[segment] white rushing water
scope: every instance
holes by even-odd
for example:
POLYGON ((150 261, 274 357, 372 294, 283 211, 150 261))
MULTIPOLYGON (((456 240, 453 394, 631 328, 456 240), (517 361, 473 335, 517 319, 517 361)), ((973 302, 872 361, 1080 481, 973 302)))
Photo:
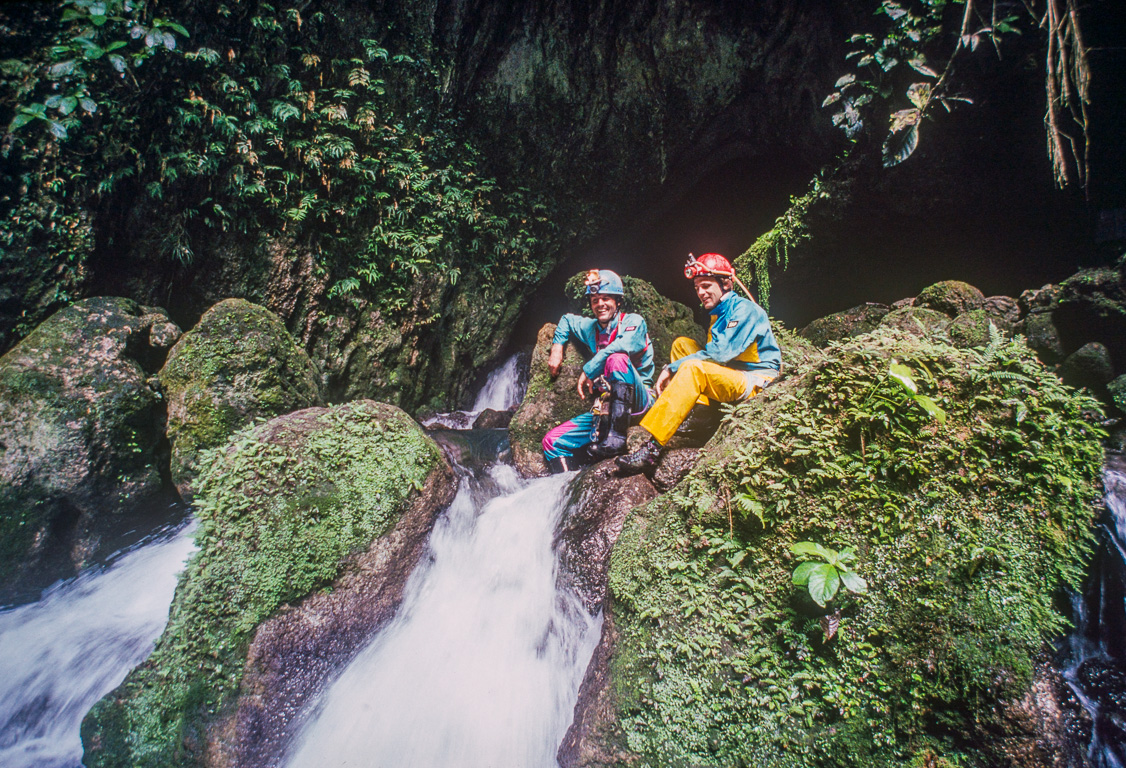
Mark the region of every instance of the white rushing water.
POLYGON ((522 400, 527 387, 525 364, 525 358, 518 353, 509 357, 505 363, 491 372, 473 404, 470 410, 436 414, 422 423, 428 428, 441 427, 456 429, 469 429, 481 412, 487 409, 499 411, 511 410, 517 407, 522 400))
POLYGON ((0 611, 0 766, 7 768, 72 768, 81 764, 80 722, 92 705, 122 682, 129 671, 148 656, 165 625, 178 574, 195 546, 188 528, 183 527, 173 535, 126 553, 106 568, 96 568, 49 588, 38 602, 0 611))
POLYGON ((349 665, 309 714, 288 764, 292 768, 338 766, 445 768, 556 766, 556 749, 572 720, 578 687, 599 637, 601 618, 588 615, 575 595, 558 587, 558 562, 552 547, 554 530, 565 508, 570 473, 523 483, 511 467, 502 465, 491 468, 493 492, 483 492, 465 478, 451 508, 439 521, 430 539, 429 555, 411 576, 400 612, 349 665))

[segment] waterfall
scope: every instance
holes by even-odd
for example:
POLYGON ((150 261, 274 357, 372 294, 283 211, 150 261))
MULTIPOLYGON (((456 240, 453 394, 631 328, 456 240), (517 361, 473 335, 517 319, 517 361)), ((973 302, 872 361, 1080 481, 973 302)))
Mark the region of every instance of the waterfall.
POLYGON ((106 567, 89 569, 76 578, 60 582, 46 591, 38 602, 0 611, 0 764, 6 768, 70 768, 81 764, 80 722, 92 705, 120 684, 130 670, 148 656, 165 625, 179 571, 195 547, 188 527, 183 527, 122 555, 106 567))
POLYGON ((501 411, 514 410, 522 400, 527 387, 527 353, 516 353, 511 356, 499 367, 490 372, 471 409, 467 411, 457 411, 436 414, 422 422, 427 428, 440 427, 455 429, 469 429, 479 414, 486 409, 501 411))
POLYGON ((514 354, 500 367, 490 373, 472 408, 473 411, 479 413, 486 409, 499 410, 508 410, 516 407, 522 399, 527 386, 524 362, 520 354, 514 354))
POLYGON ((431 535, 428 553, 410 579, 398 616, 351 662, 310 711, 288 762, 289 768, 331 765, 406 767, 553 766, 560 741, 571 722, 579 685, 599 637, 602 617, 591 617, 571 590, 559 589, 559 563, 552 549, 553 533, 566 507, 570 474, 522 482, 510 466, 492 465, 479 480, 463 471, 459 493, 431 535))
POLYGON ((1072 621, 1075 627, 1061 650, 1061 663, 1066 681, 1090 719, 1091 732, 1086 761, 1093 768, 1126 768, 1126 464, 1121 457, 1112 457, 1104 473, 1106 509, 1098 531, 1098 547, 1083 590, 1071 596, 1072 621))

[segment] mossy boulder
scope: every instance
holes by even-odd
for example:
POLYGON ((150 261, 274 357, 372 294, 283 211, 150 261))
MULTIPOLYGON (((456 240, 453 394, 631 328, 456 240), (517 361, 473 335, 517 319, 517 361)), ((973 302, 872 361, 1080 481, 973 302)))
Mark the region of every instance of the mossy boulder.
POLYGON ((1016 329, 1026 337, 1028 344, 1038 355, 1042 361, 1048 364, 1058 363, 1064 356, 1064 348, 1060 333, 1054 322, 1051 312, 1036 312, 1026 316, 1016 329))
POLYGON ((1126 413, 1126 373, 1115 378, 1107 384, 1107 389, 1113 404, 1120 412, 1126 413))
POLYGON ((392 615, 438 511, 452 498, 456 481, 436 444, 400 409, 368 400, 341 406, 303 410, 239 431, 224 448, 206 453, 198 480, 199 550, 189 562, 175 595, 168 624, 151 657, 88 714, 82 729, 85 766, 258 765, 278 759, 299 706, 392 615))
POLYGON ((944 313, 950 317, 954 317, 965 312, 981 308, 985 300, 984 294, 977 288, 965 282, 954 280, 947 280, 929 286, 919 293, 915 300, 914 306, 933 310, 944 313))
POLYGON ((6 582, 50 548, 64 545, 77 567, 97 536, 97 517, 116 513, 151 497, 160 490, 162 400, 154 374, 180 331, 163 311, 118 298, 87 298, 51 316, 0 359, 0 582, 6 582))
POLYGON ((235 431, 256 419, 268 418, 323 403, 318 382, 318 372, 307 354, 299 348, 275 313, 243 299, 225 299, 208 310, 193 329, 184 334, 172 350, 159 375, 168 403, 167 433, 171 444, 171 476, 182 496, 190 499, 201 451, 223 445, 235 431))
POLYGON ((989 343, 993 333, 1005 333, 1000 320, 984 309, 975 309, 964 313, 953 319, 946 327, 946 332, 954 346, 964 348, 981 347, 989 343))
POLYGON ((868 303, 814 320, 803 328, 798 333, 816 345, 823 347, 833 341, 838 341, 872 331, 891 310, 887 305, 875 303, 868 303))
POLYGON ((945 329, 951 320, 949 316, 939 311, 929 308, 914 306, 907 306, 890 311, 880 322, 881 327, 898 330, 916 336, 928 336, 945 329))
POLYGON ((755 399, 737 406, 696 467, 673 491, 634 511, 625 524, 611 558, 607 628, 579 697, 581 703, 560 764, 820 766, 1010 765, 1005 755, 1031 755, 1028 765, 1045 764, 1057 751, 1058 723, 1026 720, 1059 717, 1059 707, 1024 705, 1037 680, 1036 662, 1067 626, 1054 601, 1061 588, 1078 583, 1090 548, 1100 489, 1103 432, 1086 420, 1098 403, 1062 384, 1022 342, 1000 340, 974 353, 883 328, 835 347, 808 365, 791 365, 790 376, 755 399), (806 556, 795 556, 792 545, 805 541, 856 553, 855 571, 868 582, 858 595, 842 585, 822 609, 790 576, 806 556), (895 364, 905 365, 917 392, 910 391, 895 364))
POLYGON ((1114 377, 1114 368, 1109 351, 1103 344, 1096 342, 1089 342, 1068 356, 1059 366, 1059 374, 1064 381, 1073 387, 1085 387, 1094 392, 1103 392, 1106 386, 1114 377))

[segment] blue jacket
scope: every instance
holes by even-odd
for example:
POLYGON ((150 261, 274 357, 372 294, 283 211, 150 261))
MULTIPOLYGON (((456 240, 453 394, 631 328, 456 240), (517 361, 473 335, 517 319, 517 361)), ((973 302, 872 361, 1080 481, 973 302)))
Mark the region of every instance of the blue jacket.
POLYGON ((618 313, 611 321, 605 332, 595 319, 567 313, 561 318, 554 332, 553 344, 563 344, 573 340, 587 349, 583 356, 589 358, 582 369, 590 380, 601 375, 607 357, 614 353, 627 353, 634 367, 646 385, 652 387, 654 380, 654 368, 652 346, 644 319, 638 314, 618 313), (609 341, 599 348, 599 341, 609 341))
POLYGON ((780 370, 781 362, 780 350, 771 329, 768 315, 758 304, 729 290, 711 311, 712 321, 708 331, 708 341, 703 349, 672 362, 669 367, 674 374, 682 362, 691 359, 709 360, 736 370, 780 370))

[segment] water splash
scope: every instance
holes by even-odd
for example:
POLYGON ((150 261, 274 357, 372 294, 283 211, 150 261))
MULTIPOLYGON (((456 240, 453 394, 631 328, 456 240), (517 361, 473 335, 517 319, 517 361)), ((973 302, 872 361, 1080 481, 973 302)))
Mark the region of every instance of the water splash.
POLYGON ((178 574, 194 546, 189 527, 182 526, 167 537, 123 554, 107 567, 93 569, 49 589, 38 602, 0 612, 0 764, 6 768, 72 768, 81 764, 82 750, 79 733, 81 720, 96 701, 118 686, 132 668, 148 656, 165 625, 178 574))
POLYGON ((399 615, 349 665, 310 715, 288 763, 291 768, 330 765, 417 767, 554 766, 557 748, 572 719, 579 684, 600 635, 601 618, 588 615, 573 592, 559 589, 558 560, 552 549, 553 533, 565 507, 571 474, 539 479, 524 485, 510 466, 494 466, 482 484, 464 476, 458 495, 432 534, 428 556, 412 576, 399 615))

